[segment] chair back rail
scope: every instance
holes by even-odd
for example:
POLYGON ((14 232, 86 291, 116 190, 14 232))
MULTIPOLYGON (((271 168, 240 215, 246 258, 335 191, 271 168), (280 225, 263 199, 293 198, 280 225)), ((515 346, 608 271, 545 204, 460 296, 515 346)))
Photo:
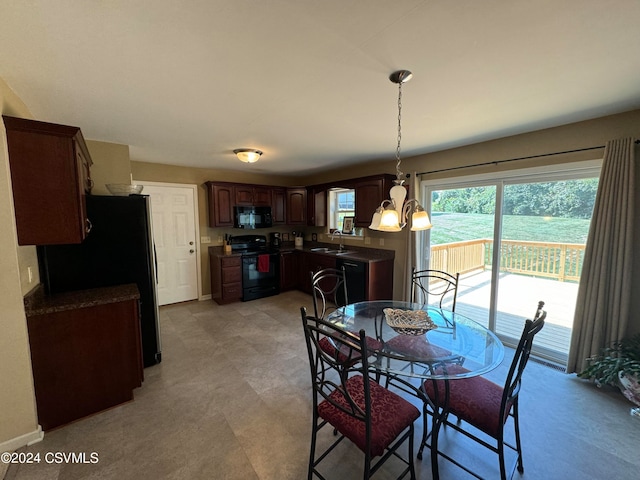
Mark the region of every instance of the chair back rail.
POLYGON ((414 267, 412 271, 412 280, 411 301, 418 303, 427 303, 431 297, 435 297, 438 302, 437 304, 441 309, 446 299, 451 298, 452 304, 451 311, 455 311, 459 278, 459 273, 451 274, 444 271, 428 269, 424 270, 418 270, 414 267))
POLYGON ((316 272, 310 272, 311 276, 312 293, 314 309, 314 316, 317 318, 324 318, 330 313, 338 308, 348 304, 346 273, 344 267, 340 269, 330 268, 323 269, 316 272))

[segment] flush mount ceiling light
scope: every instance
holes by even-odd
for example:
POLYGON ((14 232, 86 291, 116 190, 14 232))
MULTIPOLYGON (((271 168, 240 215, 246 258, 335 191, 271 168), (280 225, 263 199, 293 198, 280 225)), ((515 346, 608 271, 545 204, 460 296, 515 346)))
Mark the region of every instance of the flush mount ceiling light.
POLYGON ((253 163, 257 161, 263 153, 262 151, 256 149, 243 148, 239 149, 232 150, 237 155, 238 159, 246 163, 253 163))
POLYGON ((407 191, 404 185, 404 175, 400 169, 401 160, 400 156, 401 146, 401 121, 402 99, 402 84, 410 80, 414 74, 407 70, 400 70, 391 74, 389 78, 392 82, 398 84, 398 130, 396 154, 396 173, 397 177, 394 181, 394 185, 390 190, 390 199, 384 200, 374 213, 369 228, 373 230, 392 232, 399 232, 406 226, 409 213, 413 211, 411 218, 411 231, 427 230, 432 227, 428 214, 416 199, 410 199, 405 202, 407 191))

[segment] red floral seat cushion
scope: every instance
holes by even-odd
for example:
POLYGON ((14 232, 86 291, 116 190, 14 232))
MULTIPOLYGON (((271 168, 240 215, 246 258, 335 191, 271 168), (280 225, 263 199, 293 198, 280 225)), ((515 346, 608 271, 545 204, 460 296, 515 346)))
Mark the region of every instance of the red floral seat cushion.
MULTIPOLYGON (((499 418, 503 391, 503 387, 492 382, 481 376, 449 380, 450 395, 449 400, 449 411, 453 414, 491 436, 497 438, 499 430, 507 419, 511 406, 509 404, 503 419, 499 418)), ((438 406, 443 402, 445 391, 445 384, 443 380, 437 380, 437 387, 438 393, 437 397, 434 387, 434 381, 428 379, 424 384, 424 391, 438 406)), ((468 370, 458 365, 448 365, 446 369, 450 372, 467 372, 468 370)))
MULTIPOLYGON (((353 363, 359 361, 360 357, 360 353, 351 352, 349 346, 342 346, 338 355, 338 361, 344 363, 348 361, 350 353, 351 353, 351 362, 353 363)), ((322 337, 319 342, 320 348, 326 353, 335 358, 336 349, 333 343, 326 337, 322 337)), ((382 342, 367 336, 366 338, 367 346, 369 351, 380 350, 382 349, 382 342)))
POLYGON ((425 361, 440 359, 451 355, 451 351, 445 349, 441 347, 431 344, 424 335, 417 336, 411 335, 399 335, 386 342, 385 346, 389 350, 401 354, 419 358, 425 361))
MULTIPOLYGON (((371 413, 371 453, 373 457, 382 455, 387 447, 408 427, 421 415, 419 411, 414 405, 370 379, 371 413)), ((348 438, 365 453, 366 447, 366 441, 365 422, 344 412, 325 400, 318 405, 318 413, 320 417, 326 420, 342 434, 348 438)), ((347 379, 346 387, 353 400, 363 409, 365 405, 363 378, 360 374, 347 379)), ((350 408, 347 401, 342 393, 335 390, 330 396, 332 400, 348 409, 350 408)))

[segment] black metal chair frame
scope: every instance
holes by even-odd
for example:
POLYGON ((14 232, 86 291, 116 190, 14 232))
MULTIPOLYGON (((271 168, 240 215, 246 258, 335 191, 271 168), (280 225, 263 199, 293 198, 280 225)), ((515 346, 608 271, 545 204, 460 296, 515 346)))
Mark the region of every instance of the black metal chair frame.
MULTIPOLYGON (((438 308, 442 308, 443 303, 448 295, 452 293, 452 306, 451 311, 455 312, 459 279, 459 273, 451 274, 443 271, 427 269, 425 270, 417 270, 413 266, 412 273, 412 278, 411 301, 414 303, 420 303, 427 304, 429 297, 439 297, 438 308)), ((411 363, 406 367, 413 374, 416 365, 422 369, 427 371, 433 369, 433 365, 417 364, 411 363)), ((459 359, 455 362, 461 365, 465 359, 459 359)), ((448 320, 444 314, 442 317, 448 322, 448 320)))
POLYGON ((412 271, 412 280, 411 301, 417 303, 427 303, 430 297, 439 297, 438 306, 442 308, 443 303, 448 294, 453 294, 451 311, 455 312, 459 279, 459 273, 451 274, 443 271, 427 269, 425 270, 418 270, 414 267, 412 271))
POLYGON ((306 315, 306 309, 302 306, 301 313, 310 364, 313 388, 313 422, 308 474, 308 480, 312 479, 314 475, 324 480, 317 467, 337 445, 347 438, 340 431, 340 425, 333 425, 319 416, 318 407, 321 403, 326 402, 365 425, 366 444, 363 450, 364 456, 364 465, 363 478, 368 479, 392 456, 396 457, 407 466, 397 479, 403 478, 409 473, 411 480, 416 478, 413 460, 414 430, 414 420, 394 439, 390 441, 388 446, 376 462, 371 454, 372 410, 370 391, 371 386, 375 381, 369 377, 372 373, 368 361, 367 342, 365 332, 361 331, 356 335, 319 318, 306 315), (316 442, 318 432, 327 425, 332 428, 336 439, 325 451, 316 458, 316 442), (364 409, 350 394, 346 383, 354 375, 362 376, 364 401, 364 409), (321 347, 320 340, 328 337, 335 347, 333 356, 321 347), (397 449, 408 441, 408 454, 406 458, 399 454, 397 449), (331 395, 337 390, 346 401, 337 403, 331 395))
MULTIPOLYGON (((547 312, 543 310, 544 302, 540 301, 535 314, 533 320, 526 320, 521 337, 518 344, 502 389, 502 396, 498 418, 504 419, 499 425, 498 434, 494 437, 481 431, 463 417, 457 416, 457 422, 448 421, 448 405, 450 401, 450 390, 448 381, 444 381, 444 402, 431 412, 426 409, 440 403, 436 400, 442 395, 438 390, 438 383, 434 380, 426 380, 434 386, 436 399, 432 399, 424 404, 423 411, 425 422, 423 437, 418 454, 418 458, 422 458, 422 451, 425 446, 429 446, 432 451, 443 457, 477 478, 483 478, 450 456, 438 450, 438 428, 442 426, 449 427, 474 440, 499 456, 500 476, 502 480, 507 479, 505 460, 505 446, 515 452, 517 456, 509 474, 510 479, 517 468, 520 473, 524 472, 519 424, 519 413, 518 400, 522 382, 522 375, 529 359, 534 338, 537 333, 543 328, 547 312), (506 442, 504 437, 505 427, 509 416, 512 420, 515 438, 515 445, 506 442), (434 418, 432 432, 427 434, 426 414, 432 414, 434 418), (462 427, 463 422, 474 427, 472 432, 462 427), (431 445, 426 443, 431 436, 431 445), (492 437, 494 444, 489 443, 492 437)), ((429 396, 422 385, 423 395, 429 396)), ((463 378, 453 382, 465 382, 463 378)), ((483 378, 484 382, 490 382, 483 378)))
POLYGON ((348 304, 346 273, 344 269, 327 268, 315 272, 311 271, 311 279, 314 313, 315 317, 324 319, 327 314, 340 307, 348 304), (328 284, 330 288, 322 288, 328 284), (338 297, 343 296, 343 301, 338 297))

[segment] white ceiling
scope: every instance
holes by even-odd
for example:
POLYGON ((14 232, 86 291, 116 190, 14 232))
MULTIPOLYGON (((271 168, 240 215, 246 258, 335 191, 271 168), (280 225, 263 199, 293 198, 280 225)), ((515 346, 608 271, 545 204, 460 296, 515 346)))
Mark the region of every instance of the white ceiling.
POLYGON ((199 167, 301 175, 358 162, 394 159, 397 131, 397 88, 387 77, 397 69, 410 69, 415 77, 403 87, 402 148, 404 157, 640 108, 640 0, 297 0, 0 0, 0 74, 39 120, 81 126, 85 138, 129 145, 132 160, 199 167), (253 166, 239 162, 231 151, 244 146, 264 150, 263 158, 253 166))

